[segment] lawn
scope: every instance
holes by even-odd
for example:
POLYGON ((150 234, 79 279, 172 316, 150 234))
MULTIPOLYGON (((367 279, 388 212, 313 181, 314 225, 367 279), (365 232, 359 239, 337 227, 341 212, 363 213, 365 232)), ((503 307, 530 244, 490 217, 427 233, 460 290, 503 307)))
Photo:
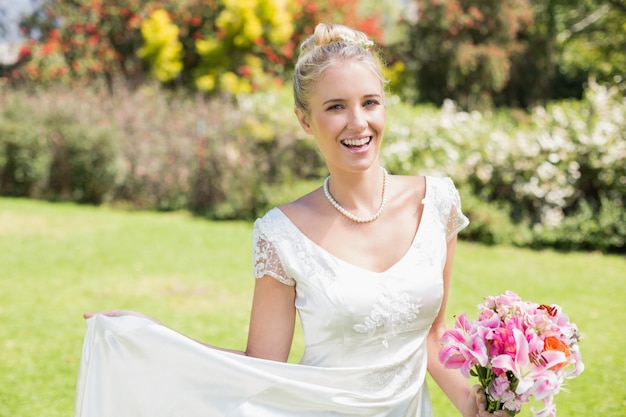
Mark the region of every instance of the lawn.
MULTIPOLYGON (((136 309, 151 314, 184 334, 221 346, 244 349, 253 281, 251 273, 251 222, 209 222, 181 213, 148 213, 0 198, 0 417, 66 417, 72 415, 76 379, 85 328, 81 313, 112 308, 136 309)), ((625 343, 626 260, 622 257, 585 253, 536 252, 506 247, 488 247, 459 242, 448 314, 451 324, 454 314, 466 311, 472 314, 484 295, 495 295, 508 289, 534 301, 560 304, 581 329, 584 339, 581 343, 586 370, 580 377, 567 383, 568 389, 557 397, 559 417, 585 416, 622 417, 626 408, 626 357, 621 350, 625 343)), ((434 386, 432 392, 437 417, 458 416, 434 386)), ((303 346, 298 332, 291 359, 296 362, 303 346)))

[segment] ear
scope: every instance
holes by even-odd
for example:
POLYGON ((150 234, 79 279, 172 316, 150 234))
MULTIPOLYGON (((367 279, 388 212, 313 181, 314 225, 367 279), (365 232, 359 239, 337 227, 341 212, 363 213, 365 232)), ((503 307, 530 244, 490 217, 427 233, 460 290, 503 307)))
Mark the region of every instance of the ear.
POLYGON ((298 120, 300 124, 304 131, 308 134, 313 134, 308 115, 299 108, 295 108, 295 113, 298 120))

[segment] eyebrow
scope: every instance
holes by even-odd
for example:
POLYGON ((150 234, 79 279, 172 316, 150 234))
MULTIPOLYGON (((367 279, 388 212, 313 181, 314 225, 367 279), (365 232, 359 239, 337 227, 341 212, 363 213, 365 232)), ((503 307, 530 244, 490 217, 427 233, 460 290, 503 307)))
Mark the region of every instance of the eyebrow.
MULTIPOLYGON (((324 105, 335 102, 341 102, 345 101, 345 99, 339 98, 335 98, 333 99, 329 99, 322 103, 322 105, 324 105)), ((362 97, 363 99, 374 98, 380 98, 383 96, 379 94, 368 94, 362 97)))

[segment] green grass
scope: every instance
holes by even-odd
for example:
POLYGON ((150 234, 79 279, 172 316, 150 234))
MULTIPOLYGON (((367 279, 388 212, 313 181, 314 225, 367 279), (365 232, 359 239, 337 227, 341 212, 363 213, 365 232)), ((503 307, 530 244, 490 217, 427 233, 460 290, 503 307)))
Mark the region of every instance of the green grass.
MULTIPOLYGON (((85 328, 81 313, 112 308, 136 309, 151 314, 182 333, 217 345, 239 349, 244 349, 253 281, 251 270, 251 222, 207 222, 182 213, 147 213, 0 198, 0 417, 46 416, 57 417, 72 415, 76 379, 85 328)), ((581 329, 584 339, 581 344, 586 370, 580 377, 568 383, 568 390, 557 397, 559 417, 598 415, 605 417, 621 417, 626 406, 626 357, 621 350, 625 344, 626 263, 625 258, 582 253, 566 254, 548 251, 536 252, 505 247, 486 247, 461 242, 458 249, 448 317, 466 311, 472 314, 484 295, 495 295, 508 288, 533 301, 560 304, 581 329)), ((434 386, 431 390, 437 417, 458 416, 434 386)), ((301 336, 298 332, 291 360, 296 361, 302 350, 301 336)))

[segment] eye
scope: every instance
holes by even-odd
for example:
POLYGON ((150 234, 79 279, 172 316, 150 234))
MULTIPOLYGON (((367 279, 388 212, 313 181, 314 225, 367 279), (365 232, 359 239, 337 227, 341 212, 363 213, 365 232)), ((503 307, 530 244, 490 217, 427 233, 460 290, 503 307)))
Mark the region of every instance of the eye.
POLYGON ((371 99, 369 99, 364 102, 364 107, 370 107, 379 105, 381 103, 377 100, 371 99))
POLYGON ((339 110, 343 109, 343 106, 339 104, 335 104, 330 106, 325 109, 328 111, 339 110))

